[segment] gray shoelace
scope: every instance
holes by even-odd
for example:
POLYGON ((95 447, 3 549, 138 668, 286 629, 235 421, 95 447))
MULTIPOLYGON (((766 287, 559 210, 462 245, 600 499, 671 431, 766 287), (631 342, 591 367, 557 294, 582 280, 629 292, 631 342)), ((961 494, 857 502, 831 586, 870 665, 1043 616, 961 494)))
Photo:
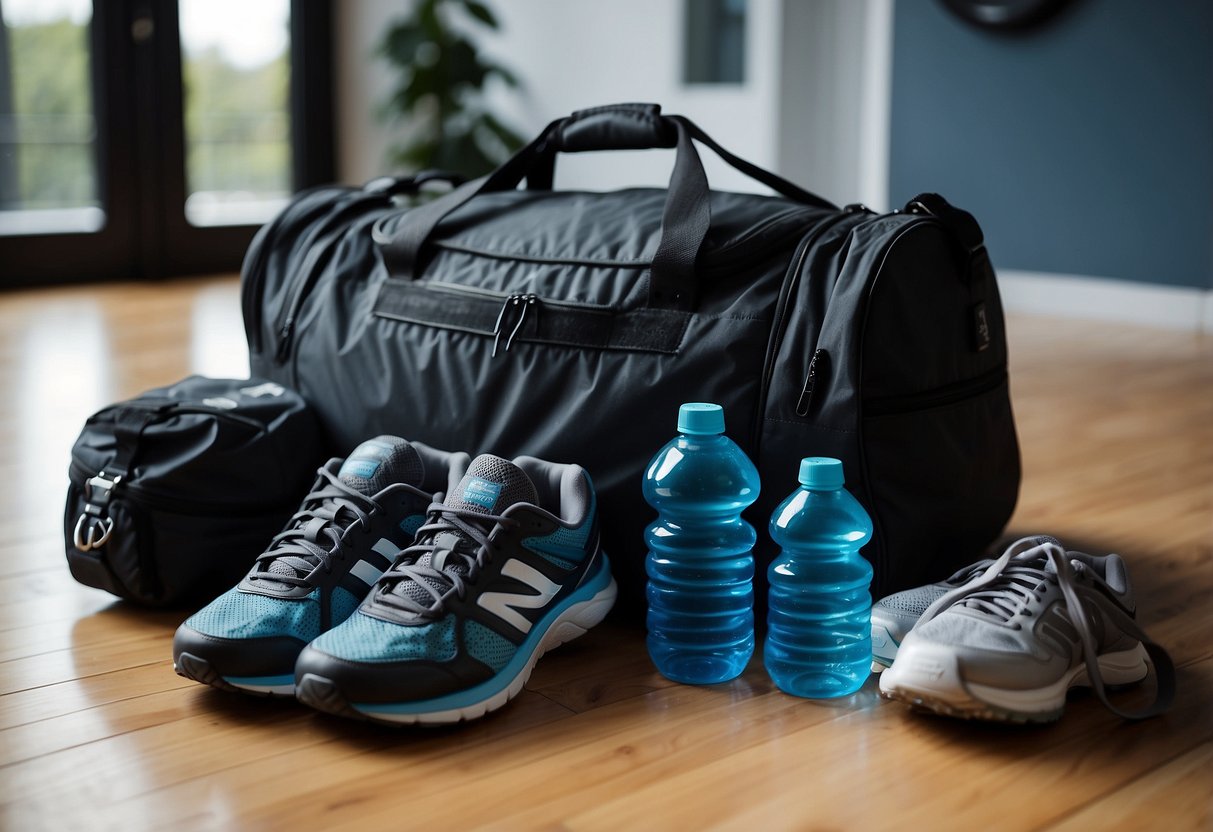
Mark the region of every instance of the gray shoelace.
POLYGON ((372 499, 341 481, 336 475, 323 468, 318 472, 326 482, 305 497, 302 509, 293 516, 289 528, 274 537, 268 549, 257 558, 257 569, 249 576, 249 580, 298 586, 309 586, 308 576, 318 568, 329 569, 331 557, 341 548, 343 531, 355 522, 366 524, 369 513, 377 507, 372 499))
POLYGON ((1065 600, 1063 610, 1078 633, 1089 680, 1100 701, 1114 714, 1129 720, 1143 719, 1163 713, 1172 705, 1175 694, 1175 674, 1172 660, 1164 648, 1152 641, 1130 616, 1113 604, 1103 604, 1099 609, 1111 619, 1113 625, 1141 642, 1154 667, 1156 679, 1155 700, 1139 709, 1126 710, 1114 705, 1109 699, 1099 666, 1096 642, 1084 604, 1077 591, 1077 583, 1068 553, 1057 542, 1033 537, 1019 540, 1009 546, 986 570, 969 582, 944 594, 925 610, 918 624, 928 621, 955 604, 963 603, 975 610, 1004 622, 1026 604, 1039 598, 1036 594, 1045 581, 1056 582, 1065 600), (1043 568, 1045 561, 1053 563, 1055 574, 1043 568))
POLYGON ((475 581, 480 571, 498 547, 487 535, 496 524, 515 525, 516 521, 510 518, 455 507, 433 502, 427 512, 428 522, 417 530, 417 543, 401 552, 394 566, 381 577, 374 596, 375 602, 429 620, 441 617, 445 600, 453 595, 463 599, 469 583, 475 581))

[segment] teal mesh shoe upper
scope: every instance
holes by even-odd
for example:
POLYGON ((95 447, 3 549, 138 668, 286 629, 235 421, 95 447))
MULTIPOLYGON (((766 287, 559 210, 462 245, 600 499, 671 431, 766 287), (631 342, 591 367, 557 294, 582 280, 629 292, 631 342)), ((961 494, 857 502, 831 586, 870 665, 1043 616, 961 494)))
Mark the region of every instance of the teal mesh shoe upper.
POLYGON ((438 661, 446 661, 453 657, 456 651, 455 618, 446 618, 432 623, 404 627, 362 614, 356 614, 347 619, 342 625, 327 632, 312 642, 313 647, 337 658, 363 662, 389 662, 420 659, 438 661))
POLYGON ((309 641, 319 635, 321 618, 318 588, 302 599, 281 599, 243 592, 234 587, 186 620, 185 625, 203 634, 216 637, 235 639, 287 636, 309 641))

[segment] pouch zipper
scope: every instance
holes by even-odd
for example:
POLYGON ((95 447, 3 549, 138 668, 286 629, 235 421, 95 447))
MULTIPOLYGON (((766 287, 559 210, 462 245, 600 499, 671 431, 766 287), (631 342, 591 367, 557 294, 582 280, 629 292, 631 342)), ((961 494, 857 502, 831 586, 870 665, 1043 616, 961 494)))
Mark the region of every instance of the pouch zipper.
POLYGON ((997 389, 1008 379, 1006 368, 998 367, 972 378, 923 391, 910 394, 875 397, 863 401, 863 416, 880 416, 906 413, 954 404, 977 397, 997 389))
POLYGON ((494 339, 490 358, 495 358, 502 347, 502 336, 507 333, 502 351, 508 352, 533 308, 537 312, 546 306, 583 310, 608 315, 615 311, 614 307, 588 303, 546 298, 532 292, 512 293, 437 281, 429 281, 420 283, 431 291, 444 292, 448 294, 494 300, 501 300, 502 304, 491 333, 494 339))
POLYGON ((796 414, 802 417, 807 416, 810 410, 819 372, 826 373, 828 358, 828 354, 825 349, 816 348, 810 361, 805 381, 802 387, 795 409, 796 414))

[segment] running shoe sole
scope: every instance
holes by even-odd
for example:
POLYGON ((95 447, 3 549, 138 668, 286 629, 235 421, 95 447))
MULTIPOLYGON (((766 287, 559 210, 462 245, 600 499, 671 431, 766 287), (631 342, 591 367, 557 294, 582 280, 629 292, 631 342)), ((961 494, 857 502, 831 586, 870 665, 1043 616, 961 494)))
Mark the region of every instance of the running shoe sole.
POLYGON ((178 655, 174 662, 174 671, 180 676, 221 690, 238 692, 268 697, 292 697, 296 694, 293 674, 274 676, 252 677, 225 677, 215 670, 207 660, 184 651, 178 655))
POLYGON ((500 708, 520 693, 527 682, 537 661, 548 651, 580 636, 603 620, 613 605, 617 594, 617 586, 605 562, 595 579, 569 596, 538 623, 507 665, 490 679, 470 689, 423 701, 396 703, 353 703, 346 700, 333 680, 307 672, 297 681, 296 696, 301 702, 324 712, 392 725, 447 725, 477 718, 500 708))
MULTIPOLYGON (((941 715, 960 718, 1019 723, 1044 723, 1056 721, 1063 713, 1067 691, 1073 687, 1091 685, 1085 665, 1079 664, 1055 683, 1038 689, 1012 690, 965 682, 955 653, 943 647, 913 644, 901 651, 892 667, 881 673, 879 686, 882 698, 900 701, 941 715)), ((1139 644, 1131 650, 1104 654, 1098 657, 1100 672, 1108 686, 1133 684, 1144 679, 1148 672, 1145 647, 1139 644)))

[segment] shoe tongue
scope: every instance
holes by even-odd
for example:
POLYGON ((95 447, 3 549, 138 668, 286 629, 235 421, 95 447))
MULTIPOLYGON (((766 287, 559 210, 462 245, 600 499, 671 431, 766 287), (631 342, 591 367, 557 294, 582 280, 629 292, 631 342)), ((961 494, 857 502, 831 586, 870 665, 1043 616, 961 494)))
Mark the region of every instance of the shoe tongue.
MULTIPOLYGON (((533 483, 523 470, 508 460, 489 454, 483 454, 474 459, 462 480, 444 501, 446 506, 486 515, 500 514, 510 506, 520 502, 537 503, 537 495, 533 483)), ((471 570, 464 558, 450 555, 455 550, 474 555, 475 543, 460 531, 452 530, 438 532, 433 538, 433 550, 422 555, 416 565, 464 576, 471 570)), ((401 581, 393 591, 425 606, 431 605, 435 599, 416 582, 423 581, 442 593, 448 586, 433 579, 417 577, 416 581, 401 581)))
POLYGON ((384 435, 362 442, 342 463, 338 476, 343 483, 368 496, 373 496, 389 486, 400 483, 420 487, 424 477, 424 465, 416 449, 407 441, 395 436, 384 435))
POLYGON ((482 454, 474 459, 461 481, 445 500, 447 506, 484 514, 499 514, 518 502, 537 503, 537 495, 533 483, 524 471, 508 460, 489 454, 482 454))
MULTIPOLYGON (((383 435, 363 442, 344 460, 338 472, 338 478, 346 485, 367 496, 373 496, 393 484, 402 483, 420 487, 424 477, 424 465, 416 449, 407 441, 395 436, 383 435)), ((295 555, 282 557, 271 562, 265 571, 269 574, 302 577, 312 570, 317 559, 310 556, 295 555)), ((319 530, 324 522, 313 520, 319 530)))

